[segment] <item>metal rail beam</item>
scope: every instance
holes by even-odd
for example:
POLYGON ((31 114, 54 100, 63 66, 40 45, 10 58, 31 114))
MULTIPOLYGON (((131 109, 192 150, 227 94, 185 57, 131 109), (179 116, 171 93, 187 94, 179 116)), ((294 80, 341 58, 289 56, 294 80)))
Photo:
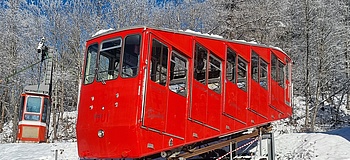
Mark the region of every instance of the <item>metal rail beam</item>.
POLYGON ((270 127, 266 128, 262 128, 256 129, 251 133, 240 136, 239 137, 228 140, 211 145, 206 147, 197 149, 192 151, 180 154, 177 156, 169 159, 184 159, 193 157, 201 154, 206 153, 213 150, 222 148, 230 145, 231 143, 238 142, 251 138, 258 136, 261 133, 259 132, 263 132, 265 133, 271 130, 272 128, 273 127, 270 127))

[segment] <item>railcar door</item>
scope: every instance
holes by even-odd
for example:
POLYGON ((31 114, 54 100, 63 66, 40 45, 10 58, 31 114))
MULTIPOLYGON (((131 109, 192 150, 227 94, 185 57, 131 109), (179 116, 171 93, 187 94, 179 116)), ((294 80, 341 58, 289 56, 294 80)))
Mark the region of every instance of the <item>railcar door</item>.
POLYGON ((292 86, 291 81, 291 64, 289 60, 287 60, 286 69, 286 80, 285 95, 286 98, 285 99, 287 105, 290 106, 291 106, 291 94, 292 96, 291 91, 292 86))
POLYGON ((194 66, 194 79, 192 83, 192 94, 191 101, 192 99, 192 104, 190 112, 190 116, 193 120, 198 121, 205 124, 207 120, 207 114, 208 92, 208 88, 206 87, 207 83, 206 79, 207 75, 208 54, 208 50, 202 46, 198 44, 195 45, 194 66))
POLYGON ((160 131, 165 131, 166 117, 167 108, 168 100, 167 102, 168 92, 167 84, 166 84, 168 76, 168 66, 169 48, 166 44, 155 37, 151 36, 150 48, 149 59, 149 79, 147 83, 146 103, 145 107, 143 125, 150 128, 160 131))
POLYGON ((220 127, 220 119, 216 118, 220 115, 221 99, 221 83, 222 63, 220 59, 211 52, 209 53, 207 49, 198 43, 197 42, 195 46, 194 63, 194 76, 192 92, 192 106, 190 111, 190 115, 192 119, 198 123, 210 128, 218 131, 220 127))
POLYGON ((284 102, 283 104, 284 98, 284 73, 283 69, 284 65, 283 64, 272 51, 271 53, 271 94, 270 99, 271 97, 271 102, 270 107, 272 107, 275 111, 279 112, 278 117, 271 117, 274 118, 280 118, 281 115, 284 114, 284 102))
POLYGON ((226 81, 225 83, 226 85, 225 90, 226 88, 225 97, 225 106, 224 111, 227 116, 244 125, 246 124, 246 113, 245 115, 246 111, 245 112, 246 105, 241 105, 247 102, 247 98, 245 90, 246 90, 245 85, 243 85, 246 78, 246 73, 247 63, 241 58, 237 58, 239 57, 237 53, 232 49, 228 47, 227 52, 226 77, 226 81), (238 85, 238 81, 238 76, 240 80, 238 85), (239 69, 239 75, 237 74, 239 69), (238 66, 238 62, 240 63, 238 66))
POLYGON ((250 100, 250 104, 248 108, 253 113, 260 118, 252 118, 255 122, 252 123, 261 123, 256 121, 262 118, 267 119, 267 102, 266 100, 268 95, 267 88, 267 63, 263 60, 261 56, 260 56, 253 50, 252 49, 251 60, 251 83, 250 100))
POLYGON ((186 56, 178 50, 172 49, 171 54, 170 60, 169 89, 169 94, 168 103, 166 128, 166 132, 172 136, 183 140, 185 135, 185 129, 186 111, 188 92, 188 69, 189 64, 186 56))

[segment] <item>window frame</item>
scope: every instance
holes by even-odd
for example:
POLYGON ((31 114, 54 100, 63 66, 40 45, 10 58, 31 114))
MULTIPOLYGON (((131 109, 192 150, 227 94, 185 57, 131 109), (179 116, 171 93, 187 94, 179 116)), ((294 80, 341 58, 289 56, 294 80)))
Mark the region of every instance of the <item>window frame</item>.
POLYGON ((94 43, 90 45, 89 45, 88 49, 87 47, 86 56, 84 70, 84 75, 83 84, 86 85, 93 83, 95 81, 97 68, 97 58, 99 54, 99 45, 98 43, 94 43), (89 48, 93 46, 97 44, 96 51, 94 62, 94 66, 90 65, 93 61, 89 55, 89 48), (87 81, 87 77, 90 77, 92 74, 92 79, 91 81, 87 81), (90 72, 91 71, 93 72, 90 72))
POLYGON ((120 36, 116 37, 113 37, 113 38, 102 41, 99 47, 100 47, 100 49, 98 53, 97 62, 97 69, 96 80, 99 82, 104 82, 109 80, 113 80, 118 78, 120 74, 120 66, 123 49, 123 38, 120 36), (119 54, 119 61, 117 66, 116 67, 116 62, 118 62, 113 59, 116 57, 117 53, 111 54, 111 56, 107 56, 102 54, 102 52, 109 51, 114 49, 118 49, 119 48, 120 49, 119 54), (108 59, 109 62, 108 63, 107 70, 100 70, 101 64, 101 56, 108 59), (120 44, 118 45, 105 48, 103 48, 103 44, 111 42, 116 40, 120 40, 120 44), (100 79, 101 76, 102 78, 102 73, 107 73, 105 79, 104 78, 100 79), (115 75, 115 71, 117 72, 115 75), (109 74, 112 73, 114 74, 109 74))
POLYGON ((259 62, 260 56, 253 50, 251 50, 251 79, 256 82, 258 83, 259 81, 259 62))
POLYGON ((169 52, 170 50, 168 45, 167 45, 157 38, 152 38, 151 42, 150 64, 150 71, 149 76, 150 80, 154 82, 163 86, 166 86, 168 82, 167 83, 168 75, 168 66, 169 52), (152 74, 153 70, 153 58, 154 50, 153 45, 154 47, 154 41, 157 41, 160 45, 165 46, 166 50, 166 54, 165 52, 159 53, 161 54, 159 58, 161 63, 163 63, 164 58, 162 58, 162 57, 164 53, 167 55, 166 60, 166 67, 164 71, 165 71, 165 78, 162 77, 163 71, 163 65, 160 65, 160 71, 158 71, 158 64, 157 64, 155 72, 155 79, 154 79, 152 74), (159 78, 159 82, 157 82, 157 77, 159 78), (164 83, 163 84, 160 82, 164 81, 164 83))
POLYGON ((226 80, 235 84, 238 82, 236 82, 237 80, 237 58, 238 54, 232 49, 228 47, 227 46, 226 55, 227 58, 226 63, 226 80), (231 63, 229 59, 229 54, 231 53, 233 56, 233 63, 231 63), (232 72, 230 70, 231 68, 232 72), (229 75, 232 74, 231 76, 229 75), (230 50, 231 52, 229 52, 230 50), (229 78, 230 77, 232 78, 229 78))
POLYGON ((269 74, 268 69, 268 65, 270 65, 266 62, 268 61, 266 61, 260 57, 259 60, 259 82, 260 86, 267 90, 268 90, 269 83, 268 74, 269 74), (264 70, 265 72, 265 77, 262 76, 263 72, 264 70), (267 65, 266 66, 265 70, 264 67, 261 65, 263 64, 267 65), (264 83, 262 80, 263 79, 267 81, 264 83), (266 84, 266 86, 264 85, 265 84, 266 84))
POLYGON ((271 79, 277 82, 278 76, 277 71, 278 73, 278 59, 274 52, 271 51, 271 79))
MULTIPOLYGON (((181 51, 175 50, 177 49, 172 48, 170 58, 170 68, 169 75, 170 73, 169 79, 169 90, 182 96, 184 96, 186 97, 188 93, 188 85, 189 67, 189 59, 185 56, 184 55, 181 51), (183 60, 183 61, 185 65, 185 77, 183 78, 181 78, 180 82, 183 81, 184 81, 184 90, 181 90, 184 92, 177 92, 176 89, 171 89, 170 87, 172 87, 172 80, 174 80, 174 77, 172 77, 173 73, 176 72, 175 67, 177 66, 174 66, 174 70, 172 70, 172 64, 174 63, 176 65, 180 63, 175 63, 177 62, 173 60, 173 56, 177 57, 179 60, 183 60)), ((174 84, 177 85, 179 84, 174 84)))
POLYGON ((43 98, 39 96, 26 96, 26 100, 25 107, 26 105, 23 117, 24 120, 33 121, 41 121, 41 116, 42 110, 43 98), (39 112, 36 112, 28 111, 28 102, 30 98, 39 98, 40 100, 39 112), (34 116, 35 118, 35 119, 33 118, 34 116))
POLYGON ((138 33, 133 33, 135 34, 129 34, 124 37, 123 45, 121 46, 123 46, 121 59, 120 61, 121 65, 119 66, 121 66, 119 74, 120 74, 122 78, 130 78, 137 77, 139 73, 140 63, 141 52, 142 44, 142 35, 138 33), (124 61, 126 56, 125 55, 126 51, 125 53, 126 48, 127 38, 130 36, 134 36, 136 35, 140 36, 139 37, 138 53, 137 58, 136 73, 135 71, 136 74, 133 74, 133 76, 125 76, 124 73, 124 61))
POLYGON ((193 70, 193 79, 205 85, 207 85, 207 81, 208 63, 208 58, 209 54, 208 49, 201 44, 197 42, 195 42, 194 59, 193 58, 194 63, 193 70), (203 66, 199 65, 200 61, 199 57, 201 57, 202 60, 203 58, 203 66), (198 52, 204 53, 205 54, 203 57, 201 53, 200 56, 198 52), (199 75, 200 75, 202 76, 200 78, 199 75), (201 75, 201 74, 203 74, 205 75, 201 75), (200 52, 203 51, 205 52, 200 52), (201 68, 203 69, 198 69, 201 68), (200 79, 201 78, 203 79, 200 79))
POLYGON ((208 63, 209 63, 207 71, 208 72, 207 85, 209 89, 214 91, 220 94, 221 94, 222 86, 222 60, 212 52, 210 52, 209 57, 208 63), (217 69, 219 70, 219 77, 212 78, 211 79, 211 75, 215 72, 211 72, 211 70, 212 66, 217 69), (209 85, 213 84, 216 85, 213 83, 218 83, 218 87, 214 88, 210 87, 209 85), (217 61, 219 64, 219 66, 216 66, 212 61, 212 60, 217 61), (218 81, 214 81, 217 79, 215 78, 218 78, 218 81), (212 84, 212 79, 214 80, 212 84))
POLYGON ((237 84, 238 88, 246 92, 247 92, 248 86, 248 62, 242 57, 238 55, 237 62, 237 84), (242 75, 238 74, 241 72, 239 72, 242 68, 240 67, 243 67, 239 64, 241 64, 240 61, 245 65, 244 68, 245 73, 245 77, 242 78, 242 79, 244 78, 244 81, 245 85, 244 86, 240 86, 239 82, 240 83, 241 83, 240 80, 241 80, 240 77, 242 75))

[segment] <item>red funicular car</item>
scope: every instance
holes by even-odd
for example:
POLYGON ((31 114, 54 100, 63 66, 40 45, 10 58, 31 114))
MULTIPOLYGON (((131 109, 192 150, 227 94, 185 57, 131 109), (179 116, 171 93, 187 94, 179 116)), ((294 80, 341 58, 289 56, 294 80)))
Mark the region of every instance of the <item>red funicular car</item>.
POLYGON ((81 158, 95 159, 110 158, 140 158, 158 154, 165 151, 180 151, 190 145, 195 143, 217 138, 224 135, 236 133, 243 130, 264 125, 276 120, 286 118, 292 115, 291 100, 291 60, 284 52, 277 48, 239 41, 227 40, 222 38, 189 32, 153 28, 141 26, 108 32, 94 37, 87 42, 78 113, 77 128, 78 151, 81 158))

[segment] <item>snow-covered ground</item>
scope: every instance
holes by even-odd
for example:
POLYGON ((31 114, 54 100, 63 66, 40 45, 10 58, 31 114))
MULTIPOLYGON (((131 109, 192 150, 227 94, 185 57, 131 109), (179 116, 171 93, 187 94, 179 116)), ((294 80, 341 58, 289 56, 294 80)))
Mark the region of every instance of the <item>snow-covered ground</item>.
MULTIPOLYGON (((286 160, 284 159, 295 160, 305 159, 308 160, 350 160, 350 127, 344 128, 328 132, 320 133, 298 133, 282 134, 275 137, 276 159, 286 160)), ((24 160, 28 159, 39 160, 51 160, 55 159, 55 150, 58 150, 57 159, 62 160, 75 160, 79 159, 77 153, 76 142, 68 142, 66 143, 14 143, 0 144, 0 160, 24 160)))

